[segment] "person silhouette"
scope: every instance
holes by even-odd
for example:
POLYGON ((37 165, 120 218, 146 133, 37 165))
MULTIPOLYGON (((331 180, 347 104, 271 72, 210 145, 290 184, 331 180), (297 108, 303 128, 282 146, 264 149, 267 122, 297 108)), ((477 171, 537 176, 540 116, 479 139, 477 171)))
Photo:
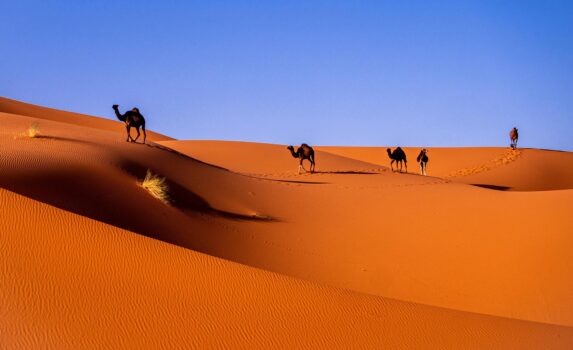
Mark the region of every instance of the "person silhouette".
POLYGON ((423 148, 425 149, 422 149, 417 157, 417 162, 421 163, 420 164, 420 170, 422 175, 427 176, 426 169, 429 158, 427 155, 427 149, 423 148))
POLYGON ((516 149, 517 148, 518 134, 518 130, 515 126, 510 132, 509 134, 511 143, 510 146, 512 149, 516 149))

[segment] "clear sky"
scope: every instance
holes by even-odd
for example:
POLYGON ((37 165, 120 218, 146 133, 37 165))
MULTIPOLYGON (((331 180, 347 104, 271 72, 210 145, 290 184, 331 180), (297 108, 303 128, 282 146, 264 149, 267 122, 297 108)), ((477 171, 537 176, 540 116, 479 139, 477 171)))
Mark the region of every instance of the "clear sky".
POLYGON ((520 129, 520 146, 573 150, 573 1, 435 1, 322 1, 318 0, 204 1, 16 1, 2 1, 0 9, 0 95, 46 106, 113 118, 112 104, 119 103, 121 109, 138 106, 147 119, 149 128, 179 139, 214 139, 255 141, 287 144, 443 146, 508 146, 508 132, 514 125, 520 129))

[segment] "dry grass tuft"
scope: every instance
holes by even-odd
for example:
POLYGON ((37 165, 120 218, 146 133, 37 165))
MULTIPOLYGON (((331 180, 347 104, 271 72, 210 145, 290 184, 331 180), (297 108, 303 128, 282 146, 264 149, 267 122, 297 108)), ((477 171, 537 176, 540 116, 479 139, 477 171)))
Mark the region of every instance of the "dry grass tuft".
POLYGON ((33 122, 28 128, 25 133, 26 136, 30 138, 35 138, 39 136, 39 132, 40 130, 39 125, 37 122, 33 122))
POLYGON ((154 197, 160 200, 165 203, 169 203, 168 186, 165 182, 165 178, 154 175, 148 168, 146 176, 143 181, 140 185, 150 193, 154 197))

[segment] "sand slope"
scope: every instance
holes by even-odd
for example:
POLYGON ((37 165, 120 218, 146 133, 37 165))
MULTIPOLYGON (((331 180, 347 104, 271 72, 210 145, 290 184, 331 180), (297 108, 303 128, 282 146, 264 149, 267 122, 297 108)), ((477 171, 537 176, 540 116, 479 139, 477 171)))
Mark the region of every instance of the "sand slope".
MULTIPOLYGON (((478 185, 497 190, 532 191, 568 189, 573 189, 573 153, 533 149, 520 149, 513 151, 508 148, 499 148, 491 147, 469 148, 430 148, 428 155, 430 159, 428 166, 428 175, 445 178, 462 183, 478 185)), ((386 147, 329 147, 319 147, 319 149, 335 154, 375 164, 389 166, 389 159, 386 152, 386 147)), ((419 166, 416 162, 416 158, 421 148, 414 148, 404 147, 409 163, 409 172, 419 173, 419 166)))
MULTIPOLYGON (((125 135, 125 127, 122 128, 123 123, 117 120, 111 120, 70 112, 53 109, 35 105, 0 97, 0 112, 18 115, 22 115, 41 120, 48 120, 62 122, 74 125, 108 131, 125 135)), ((148 140, 173 140, 170 137, 148 130, 147 134, 148 140)), ((149 128, 153 121, 151 116, 147 116, 147 127, 149 128)), ((113 112, 110 105, 110 116, 114 116, 113 112)), ((135 130, 132 130, 134 137, 136 134, 135 130)))
MULTIPOLYGON (((225 141, 200 141, 187 140, 183 141, 159 141, 160 144, 190 156, 233 171, 257 177, 264 177, 278 179, 288 178, 298 174, 298 160, 292 157, 285 146, 271 144, 225 141)), ((316 150, 315 157, 321 161, 317 161, 315 171, 324 174, 375 172, 387 171, 386 167, 316 150)), ((310 163, 306 160, 302 163, 306 170, 310 171, 310 163)))
MULTIPOLYGON (((455 183, 453 179, 384 172, 373 174, 335 174, 327 172, 311 175, 296 175, 296 161, 286 154, 282 160, 295 166, 287 183, 277 182, 267 200, 272 206, 274 216, 284 219, 271 228, 252 226, 245 229, 249 235, 239 243, 251 247, 251 256, 231 256, 233 260, 299 277, 373 294, 451 308, 550 323, 573 325, 572 284, 567 277, 572 272, 573 260, 567 252, 573 241, 567 218, 573 199, 571 190, 547 192, 503 192, 455 183)), ((216 154, 225 154, 224 146, 237 147, 222 141, 216 154)), ((231 156, 224 165, 229 166, 236 158, 231 156)), ((257 197, 269 195, 258 188, 257 197)))
POLYGON ((473 163, 454 159, 439 166, 442 178, 392 173, 374 152, 318 147, 317 174, 296 174, 297 162, 282 145, 205 141, 163 141, 146 145, 124 143, 122 124, 111 122, 109 129, 45 118, 41 122, 41 137, 32 139, 20 135, 30 123, 42 117, 0 113, 0 179, 2 212, 0 247, 0 284, 12 287, 0 290, 0 343, 16 348, 40 347, 45 344, 52 348, 103 347, 256 346, 390 347, 395 348, 570 348, 572 344, 573 302, 571 275, 573 238, 567 222, 573 196, 567 175, 571 166, 569 153, 528 150, 494 168, 468 174, 459 172, 507 155, 500 149, 476 149, 473 163), (148 168, 167 179, 172 203, 166 206, 137 186, 148 168), (514 191, 502 191, 468 185, 462 181, 488 174, 495 183, 511 180, 514 191), (560 173, 552 177, 524 175, 511 167, 525 167, 540 160, 560 173))
POLYGON ((446 310, 368 296, 304 282, 210 257, 150 239, 28 199, 0 189, 0 205, 14 210, 5 211, 0 226, 0 262, 1 303, 0 326, 0 345, 9 349, 50 348, 151 348, 210 347, 269 348, 317 347, 338 348, 357 347, 411 349, 419 348, 510 349, 566 348, 573 343, 573 329, 446 310))

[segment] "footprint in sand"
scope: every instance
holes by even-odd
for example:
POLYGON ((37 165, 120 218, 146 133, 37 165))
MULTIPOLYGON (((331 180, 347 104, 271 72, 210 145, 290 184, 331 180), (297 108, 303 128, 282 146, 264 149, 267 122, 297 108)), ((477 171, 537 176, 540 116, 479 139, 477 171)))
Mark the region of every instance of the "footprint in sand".
POLYGON ((504 154, 484 164, 469 168, 465 168, 457 170, 449 174, 446 178, 450 178, 467 176, 491 170, 498 167, 509 164, 517 160, 521 155, 521 151, 512 149, 504 154))

